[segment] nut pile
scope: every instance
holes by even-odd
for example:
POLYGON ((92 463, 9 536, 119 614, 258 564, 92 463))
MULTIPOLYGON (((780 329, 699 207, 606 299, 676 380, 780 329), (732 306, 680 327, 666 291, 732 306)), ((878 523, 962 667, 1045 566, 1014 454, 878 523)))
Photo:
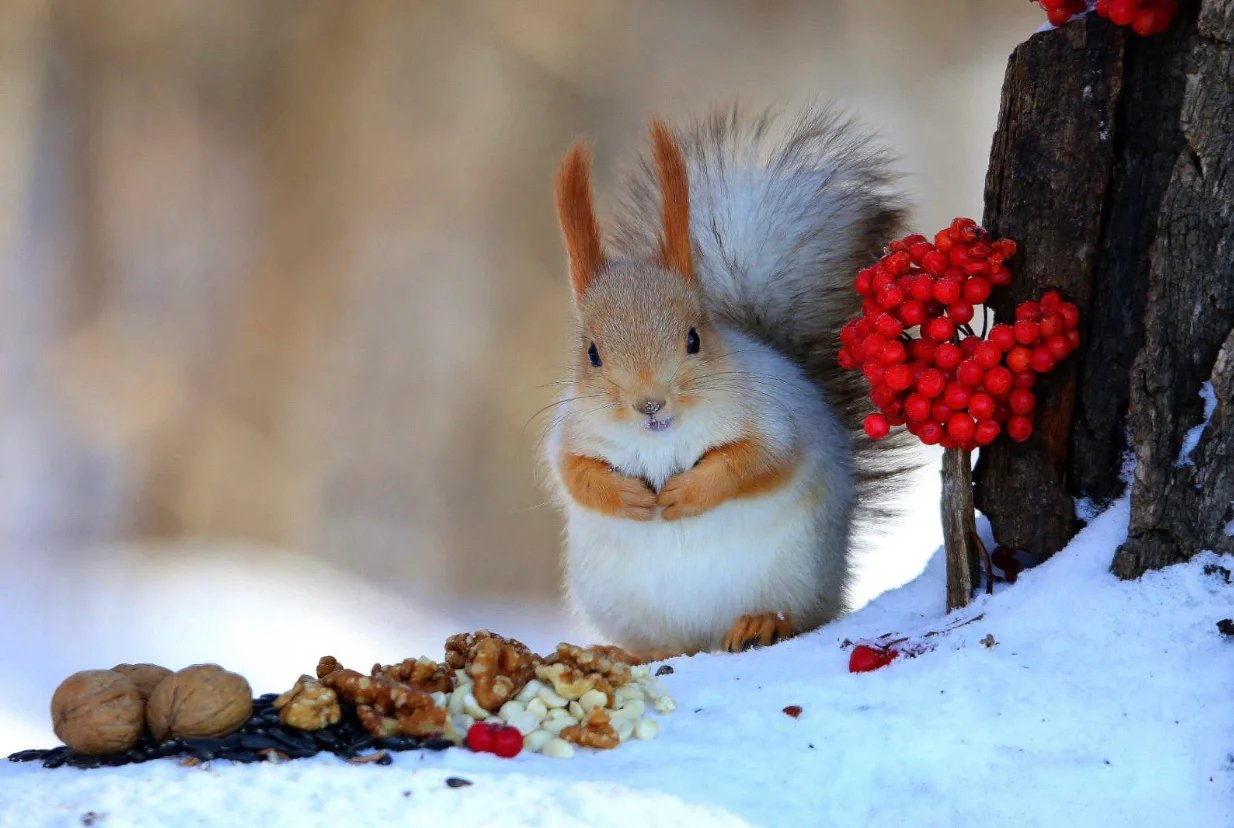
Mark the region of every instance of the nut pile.
POLYGON ((557 758, 573 757, 575 745, 610 750, 630 738, 651 739, 659 733, 658 722, 648 716, 648 707, 659 713, 672 712, 676 703, 659 688, 648 666, 632 664, 633 659, 616 648, 583 648, 561 643, 549 657, 541 658, 527 651, 523 645, 481 632, 473 635, 452 637, 447 644, 447 664, 456 665, 454 690, 436 696, 449 712, 453 730, 467 733, 476 722, 501 722, 520 731, 526 750, 557 758))
POLYGON ((166 757, 180 757, 189 764, 220 758, 243 762, 288 760, 327 751, 354 762, 390 763, 389 751, 420 749, 440 750, 465 743, 473 749, 508 757, 524 750, 558 758, 572 757, 577 746, 612 749, 629 739, 652 739, 660 728, 649 712, 667 713, 676 706, 659 688, 648 669, 617 648, 584 648, 561 643, 551 655, 541 657, 516 640, 480 631, 452 636, 446 643, 444 663, 421 657, 389 665, 375 664, 368 675, 344 667, 331 655, 319 660, 315 677, 303 674, 287 692, 253 698, 246 680, 215 665, 195 665, 175 673, 154 665, 126 665, 74 674, 58 688, 52 702, 53 725, 66 745, 50 750, 23 750, 8 757, 13 761, 42 761, 45 767, 119 765, 166 757))

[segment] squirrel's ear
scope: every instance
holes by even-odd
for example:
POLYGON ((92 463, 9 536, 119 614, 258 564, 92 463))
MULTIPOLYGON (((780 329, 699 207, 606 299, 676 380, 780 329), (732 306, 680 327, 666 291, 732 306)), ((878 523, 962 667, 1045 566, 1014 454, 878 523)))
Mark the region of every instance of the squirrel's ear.
POLYGON ((574 146, 563 161, 556 180, 556 203, 559 221, 568 256, 571 287, 576 301, 581 298, 587 287, 603 266, 603 258, 600 233, 592 205, 589 177, 590 155, 585 145, 580 142, 574 146))
POLYGON ((654 158, 661 192, 662 212, 661 257, 665 266, 681 275, 688 281, 694 281, 689 223, 689 183, 684 156, 679 143, 661 120, 653 119, 651 126, 654 158))

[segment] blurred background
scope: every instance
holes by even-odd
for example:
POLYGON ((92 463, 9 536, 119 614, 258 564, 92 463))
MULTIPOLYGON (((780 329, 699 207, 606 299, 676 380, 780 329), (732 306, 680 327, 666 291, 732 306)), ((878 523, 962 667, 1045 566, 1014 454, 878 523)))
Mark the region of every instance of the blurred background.
MULTIPOLYGON (((961 214, 977 216, 1006 55, 1044 20, 1038 7, 1023 0, 646 1, 408 2, 316 0, 8 0, 0 5, 0 640, 10 684, 0 703, 0 751, 51 741, 45 710, 52 688, 70 671, 128 661, 217 661, 248 674, 258 692, 286 687, 328 650, 350 665, 438 651, 446 633, 485 625, 539 646, 588 633, 559 607, 559 523, 539 484, 537 446, 569 342, 570 308, 550 189, 557 162, 576 136, 593 139, 602 206, 654 113, 681 118, 736 99, 756 108, 837 99, 881 134, 898 155, 918 228, 929 232, 961 214)), ((934 471, 921 478, 919 511, 862 559, 861 600, 914 576, 938 543, 934 471)))

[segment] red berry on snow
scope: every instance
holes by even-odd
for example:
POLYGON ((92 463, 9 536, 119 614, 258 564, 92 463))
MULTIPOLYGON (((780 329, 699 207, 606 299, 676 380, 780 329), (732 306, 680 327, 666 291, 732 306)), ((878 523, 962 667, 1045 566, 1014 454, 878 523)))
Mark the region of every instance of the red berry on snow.
POLYGON ((891 648, 876 647, 860 644, 855 646, 850 654, 849 671, 853 673, 873 671, 889 664, 898 656, 898 651, 891 648))
POLYGON ((497 726, 493 741, 492 752, 501 758, 512 758, 520 753, 524 744, 523 736, 517 728, 510 726, 497 726))
POLYGON ((942 436, 943 432, 941 426, 936 422, 932 420, 928 420, 922 424, 918 432, 919 439, 926 445, 934 445, 938 443, 942 436))
POLYGON ((466 738, 467 746, 472 750, 478 752, 492 752, 495 744, 497 729, 501 726, 492 723, 476 722, 469 728, 466 738))

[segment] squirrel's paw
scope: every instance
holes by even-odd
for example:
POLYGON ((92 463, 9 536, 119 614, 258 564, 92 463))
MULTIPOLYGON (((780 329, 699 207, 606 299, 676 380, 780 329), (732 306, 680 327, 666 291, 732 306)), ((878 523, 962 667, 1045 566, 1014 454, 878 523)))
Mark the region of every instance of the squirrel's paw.
POLYGON ((788 613, 773 613, 742 615, 736 620, 723 640, 723 649, 728 652, 739 652, 756 647, 772 645, 793 635, 792 619, 788 613))
POLYGON ((662 510, 661 517, 668 521, 700 515, 714 508, 724 501, 725 497, 709 469, 700 466, 676 475, 669 479, 659 493, 657 500, 662 510))
POLYGON ((640 521, 648 521, 654 518, 657 505, 657 499, 655 493, 646 482, 640 479, 621 476, 616 476, 613 487, 617 497, 618 505, 616 511, 617 516, 640 521))

